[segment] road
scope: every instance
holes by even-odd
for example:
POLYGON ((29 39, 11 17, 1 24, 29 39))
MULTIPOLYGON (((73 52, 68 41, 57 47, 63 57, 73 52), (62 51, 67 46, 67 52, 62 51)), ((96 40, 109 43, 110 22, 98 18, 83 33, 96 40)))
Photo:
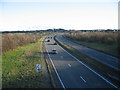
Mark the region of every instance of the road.
MULTIPOLYGON (((47 53, 53 66, 57 76, 61 84, 62 88, 116 88, 116 86, 97 73, 90 68, 86 65, 84 64, 79 60, 73 56, 68 52, 61 47, 62 46, 57 45, 53 45, 54 41, 55 42, 53 38, 49 40, 51 41, 50 42, 46 42, 44 43, 47 51, 47 53), (58 52, 58 54, 52 54, 50 53, 53 48, 55 48, 58 52)), ((50 36, 48 37, 54 37, 52 36, 54 35, 50 36)))
POLYGON ((60 40, 66 44, 70 46, 71 46, 76 49, 80 52, 98 61, 114 69, 118 71, 120 71, 120 59, 117 58, 103 53, 92 49, 86 47, 78 44, 70 41, 71 40, 67 40, 64 36, 63 38, 63 35, 58 35, 58 40, 60 40))

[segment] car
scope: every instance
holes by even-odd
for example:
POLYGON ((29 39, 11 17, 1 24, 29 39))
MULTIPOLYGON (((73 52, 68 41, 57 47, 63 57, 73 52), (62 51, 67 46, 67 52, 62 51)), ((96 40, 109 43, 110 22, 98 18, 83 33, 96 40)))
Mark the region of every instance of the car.
POLYGON ((47 42, 50 42, 50 40, 47 40, 47 42))
POLYGON ((56 49, 52 49, 51 53, 53 54, 57 54, 58 53, 56 49))
POLYGON ((53 45, 57 45, 57 43, 55 41, 53 45))

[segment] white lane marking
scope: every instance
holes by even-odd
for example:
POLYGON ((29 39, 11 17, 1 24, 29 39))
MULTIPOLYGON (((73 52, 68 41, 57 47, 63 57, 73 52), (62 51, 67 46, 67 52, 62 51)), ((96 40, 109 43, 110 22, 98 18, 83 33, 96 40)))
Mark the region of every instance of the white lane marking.
POLYGON ((116 88, 119 88, 112 83, 106 79, 102 76, 100 75, 89 67, 85 64, 83 63, 75 57, 69 53, 69 52, 64 49, 57 43, 59 47, 60 47, 71 56, 80 63, 90 70, 101 78, 111 85, 116 88))
POLYGON ((81 76, 80 77, 86 84, 86 80, 81 76))
POLYGON ((70 66, 72 65, 68 64, 69 67, 72 67, 70 66))
POLYGON ((50 60, 55 71, 60 82, 63 88, 65 89, 65 87, 58 73, 52 60, 50 56, 46 47, 47 46, 45 46, 48 56, 50 60))
POLYGON ((63 56, 61 56, 61 59, 63 59, 63 56))

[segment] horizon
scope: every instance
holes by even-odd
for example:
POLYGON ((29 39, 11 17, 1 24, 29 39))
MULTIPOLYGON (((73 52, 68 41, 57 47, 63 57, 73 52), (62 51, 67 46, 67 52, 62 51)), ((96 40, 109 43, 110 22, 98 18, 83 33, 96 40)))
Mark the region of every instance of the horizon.
POLYGON ((58 28, 62 28, 67 30, 71 29, 78 30, 86 30, 105 29, 118 29, 118 0, 99 0, 97 1, 93 0, 89 0, 89 2, 86 0, 72 0, 68 1, 58 0, 57 1, 53 0, 51 2, 47 0, 43 1, 44 0, 35 0, 34 2, 31 0, 30 1, 26 0, 15 2, 14 0, 1 0, 0 3, 0 8, 1 12, 0 17, 2 21, 0 24, 0 31, 13 31, 20 30, 18 31, 29 30, 42 30, 58 28))
MULTIPOLYGON (((41 30, 43 29, 39 30, 40 29, 36 30, 31 30, 33 29, 29 30, 6 30, 4 31, 0 30, 0 32, 21 32, 34 31, 41 31, 52 30, 57 29, 55 30, 62 29, 64 28, 55 28, 53 29, 47 29, 41 30)), ((97 31, 95 30, 100 31, 106 31, 108 30, 115 31, 113 30, 117 31, 115 30, 120 31, 120 29, 83 29, 79 30, 73 29, 65 29, 63 30, 72 31, 70 30, 77 31, 97 31)))

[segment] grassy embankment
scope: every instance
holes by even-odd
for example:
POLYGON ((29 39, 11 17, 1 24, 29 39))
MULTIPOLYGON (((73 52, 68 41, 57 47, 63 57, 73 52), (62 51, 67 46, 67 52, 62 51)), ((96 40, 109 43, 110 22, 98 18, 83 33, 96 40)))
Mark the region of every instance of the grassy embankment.
POLYGON ((120 33, 116 32, 115 33, 111 32, 98 32, 82 33, 78 32, 76 33, 66 34, 65 37, 70 40, 81 45, 83 45, 96 50, 103 52, 107 54, 113 55, 114 56, 119 57, 120 51, 119 53, 120 47, 119 48, 120 42, 119 44, 120 37, 119 35, 120 33))
POLYGON ((36 41, 42 37, 41 34, 42 33, 4 33, 6 34, 2 34, 2 51, 3 53, 9 51, 13 50, 19 46, 27 45, 28 44, 38 42, 36 41))
POLYGON ((79 57, 81 61, 87 65, 92 68, 96 71, 100 73, 107 78, 119 85, 119 83, 120 81, 116 80, 115 78, 111 78, 109 75, 119 78, 119 75, 120 73, 110 68, 105 65, 100 63, 93 59, 79 52, 78 50, 74 49, 70 46, 65 44, 61 41, 56 38, 57 42, 61 45, 62 45, 63 49, 64 48, 72 54, 76 56, 78 59, 79 57))
POLYGON ((20 46, 15 49, 12 51, 5 52, 2 57, 2 87, 5 88, 47 88, 49 83, 47 82, 47 78, 45 77, 45 73, 44 68, 46 67, 44 67, 41 54, 42 50, 42 40, 45 38, 41 38, 37 43, 27 44, 29 45, 20 46), (41 64, 42 66, 42 71, 40 72, 36 72, 36 64, 41 64))

